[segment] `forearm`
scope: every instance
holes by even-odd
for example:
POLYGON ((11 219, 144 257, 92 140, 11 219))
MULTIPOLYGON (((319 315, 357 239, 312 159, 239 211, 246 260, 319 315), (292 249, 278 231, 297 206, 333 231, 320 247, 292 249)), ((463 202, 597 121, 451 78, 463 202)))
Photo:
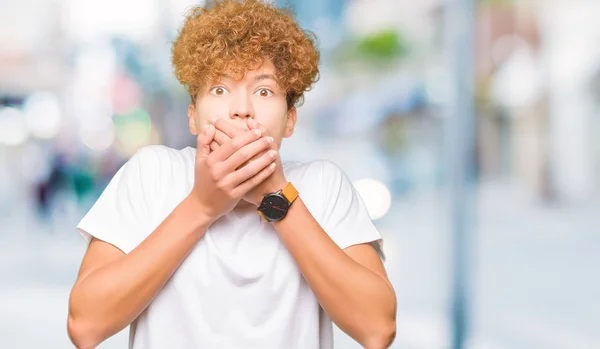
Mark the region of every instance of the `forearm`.
POLYGON ((396 303, 395 294, 392 287, 384 278, 353 260, 331 239, 312 216, 300 198, 291 207, 285 219, 274 224, 282 240, 293 257, 321 305, 333 321, 345 332, 367 348, 376 348, 387 345, 379 343, 386 342, 389 334, 395 332, 395 313, 396 303))
POLYGON ((69 319, 70 329, 75 329, 73 335, 93 347, 127 326, 144 310, 168 280, 203 235, 209 221, 199 216, 194 204, 191 200, 186 199, 180 203, 166 219, 138 246, 130 253, 90 273, 74 286, 70 296, 69 319))

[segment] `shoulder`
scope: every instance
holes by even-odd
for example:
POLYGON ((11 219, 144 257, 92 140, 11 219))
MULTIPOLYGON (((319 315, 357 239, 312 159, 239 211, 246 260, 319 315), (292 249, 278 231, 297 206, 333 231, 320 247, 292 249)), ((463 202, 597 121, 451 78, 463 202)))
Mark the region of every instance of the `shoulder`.
POLYGON ((161 181, 170 181, 172 176, 181 177, 185 176, 191 165, 193 169, 194 156, 189 147, 180 150, 161 145, 150 145, 139 148, 133 156, 129 159, 124 167, 124 175, 141 181, 143 186, 150 187, 154 186, 161 181))
POLYGON ((312 176, 320 176, 324 178, 335 176, 343 175, 343 171, 337 164, 330 160, 321 159, 307 162, 301 162, 293 161, 284 163, 284 170, 286 174, 308 174, 312 176))
POLYGON ((337 191, 342 184, 348 181, 344 171, 334 162, 330 160, 316 160, 308 162, 290 162, 284 164, 284 171, 287 179, 297 183, 306 190, 317 190, 326 195, 333 191, 337 191))
POLYGON ((186 148, 179 150, 162 145, 150 145, 139 148, 136 152, 132 157, 132 159, 136 158, 140 162, 148 163, 166 161, 170 161, 175 160, 184 156, 188 148, 186 148))
POLYGON ((128 162, 132 163, 144 169, 152 169, 156 170, 175 165, 178 163, 183 163, 187 162, 190 153, 189 148, 186 148, 179 150, 162 145, 150 145, 139 148, 136 152, 130 159, 128 162))
POLYGON ((193 182, 193 174, 195 149, 188 147, 179 150, 163 145, 150 145, 139 148, 131 158, 127 164, 130 180, 137 182, 146 197, 152 201, 156 201, 157 209, 166 204, 167 198, 185 191, 189 182, 193 182))

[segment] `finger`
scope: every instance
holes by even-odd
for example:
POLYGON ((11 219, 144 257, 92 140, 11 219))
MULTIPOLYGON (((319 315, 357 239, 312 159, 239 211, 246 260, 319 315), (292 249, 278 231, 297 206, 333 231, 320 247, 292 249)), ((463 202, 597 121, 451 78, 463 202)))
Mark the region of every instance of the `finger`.
POLYGON ((263 168, 255 175, 243 182, 233 189, 232 195, 235 197, 242 197, 251 190, 264 181, 270 176, 272 175, 276 167, 276 163, 272 161, 272 163, 263 168))
POLYGON ((222 145, 217 149, 211 153, 210 157, 211 159, 209 160, 211 164, 221 163, 228 159, 232 154, 246 145, 251 143, 255 141, 261 137, 261 134, 259 130, 253 130, 249 131, 245 131, 242 135, 238 136, 222 145))
POLYGON ((232 139, 244 133, 246 130, 243 129, 238 127, 227 121, 221 118, 215 122, 215 127, 220 131, 227 135, 230 139, 232 139))
POLYGON ((253 177, 266 167, 275 162, 276 154, 274 155, 271 153, 273 152, 277 153, 273 150, 268 153, 264 154, 258 159, 249 163, 249 164, 231 173, 224 178, 224 182, 230 187, 234 188, 240 185, 248 180, 253 177))
POLYGON ((227 173, 234 171, 253 158, 268 149, 273 142, 273 137, 263 137, 239 149, 226 160, 224 162, 224 171, 227 173))
MULTIPOLYGON (((264 152, 260 153, 259 151, 259 153, 239 166, 236 169, 240 168, 244 166, 248 163, 252 161, 253 161, 258 158, 264 154, 264 152)), ((261 132, 263 137, 266 136, 268 136, 269 135, 261 132)), ((247 122, 249 120, 254 120, 251 118, 247 118, 247 122)), ((263 127, 263 129, 264 129, 266 130, 267 129, 263 127)), ((266 151, 268 149, 265 149, 265 153, 266 151)), ((251 129, 250 126, 249 129, 251 129)))
POLYGON ((247 121, 247 125, 249 129, 255 129, 257 127, 257 123, 255 119, 251 118, 247 118, 246 121, 247 121))
POLYGON ((218 149, 220 145, 215 141, 212 141, 210 144, 210 150, 213 151, 217 150, 218 149))
POLYGON ((220 145, 222 145, 231 140, 233 138, 231 138, 226 134, 220 130, 218 129, 216 129, 215 137, 214 137, 216 142, 220 145))
POLYGON ((266 136, 270 135, 269 130, 263 125, 258 122, 254 119, 252 118, 248 118, 247 120, 247 124, 250 130, 251 129, 259 129, 264 136, 266 136))
POLYGON ((203 130, 197 138, 197 156, 204 158, 210 154, 210 144, 213 140, 215 133, 215 128, 211 125, 206 125, 203 130))
POLYGON ((261 157, 268 149, 266 149, 263 151, 258 153, 250 159, 246 161, 236 168, 235 170, 237 170, 245 166, 251 162, 261 157))

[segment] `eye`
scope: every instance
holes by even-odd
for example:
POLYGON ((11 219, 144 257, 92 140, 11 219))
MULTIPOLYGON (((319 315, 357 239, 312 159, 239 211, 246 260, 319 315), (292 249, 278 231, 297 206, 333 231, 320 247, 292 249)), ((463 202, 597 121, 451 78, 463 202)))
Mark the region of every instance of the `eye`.
POLYGON ((220 86, 216 86, 216 87, 211 88, 210 93, 214 95, 219 96, 229 93, 229 91, 224 87, 220 86))
POLYGON ((273 95, 274 94, 273 91, 270 90, 266 88, 261 88, 256 92, 259 96, 264 97, 269 97, 273 95))

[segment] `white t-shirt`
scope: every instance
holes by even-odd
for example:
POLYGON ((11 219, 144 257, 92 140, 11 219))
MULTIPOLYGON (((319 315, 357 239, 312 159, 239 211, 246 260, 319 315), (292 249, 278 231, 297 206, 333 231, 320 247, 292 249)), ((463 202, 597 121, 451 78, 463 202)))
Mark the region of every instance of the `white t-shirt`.
MULTIPOLYGON (((253 209, 241 214, 233 211, 220 218, 212 225, 152 302, 130 326, 130 348, 137 349, 241 349, 333 349, 332 322, 324 312, 291 256, 270 223, 264 222, 253 209)), ((142 148, 118 171, 100 197, 76 227, 88 242, 93 237, 113 244, 127 254, 141 243, 173 210, 192 191, 196 148, 187 147, 181 150, 156 145, 142 148)), ((307 163, 289 162, 284 164, 285 178, 294 184, 307 208, 333 240, 341 249, 357 244, 371 242, 383 258, 380 234, 373 224, 362 201, 346 175, 331 161, 315 161, 307 163)))

